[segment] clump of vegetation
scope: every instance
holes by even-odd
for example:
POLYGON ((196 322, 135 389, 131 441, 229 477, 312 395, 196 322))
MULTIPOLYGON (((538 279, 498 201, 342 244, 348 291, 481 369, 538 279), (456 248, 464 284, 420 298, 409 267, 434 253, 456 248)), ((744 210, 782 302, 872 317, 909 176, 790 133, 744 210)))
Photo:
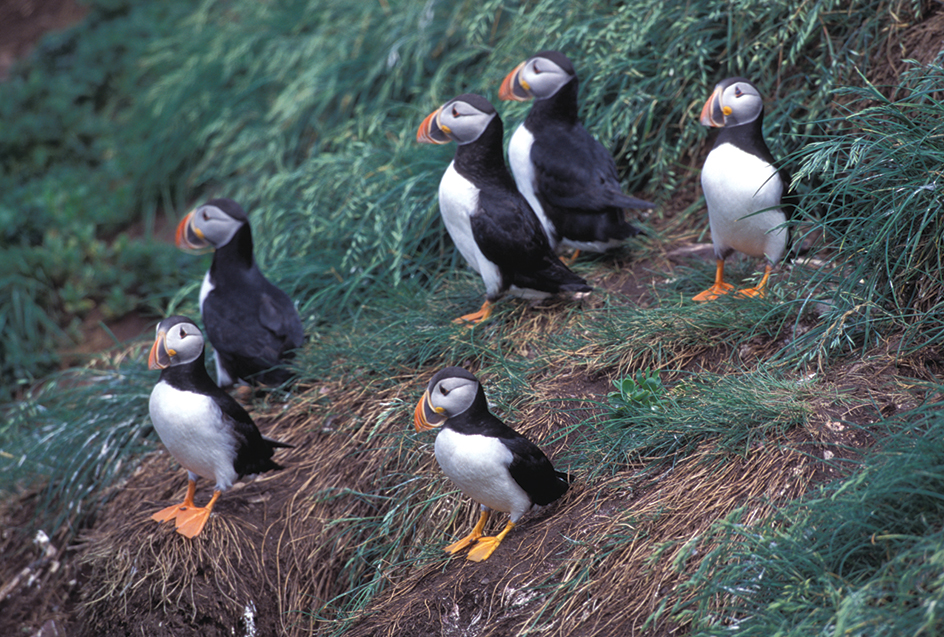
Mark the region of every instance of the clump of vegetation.
MULTIPOLYGON (((861 52, 885 38, 905 9, 875 0, 807 2, 614 2, 357 3, 316 0, 289 2, 132 3, 100 0, 87 21, 0 87, 0 116, 23 125, 0 130, 0 242, 0 300, 3 396, 19 388, 23 399, 3 406, 0 463, 11 485, 47 484, 38 521, 68 539, 84 525, 151 444, 144 410, 154 374, 145 374, 142 347, 29 389, 13 383, 32 380, 55 364, 53 348, 94 305, 106 318, 140 306, 195 315, 201 260, 149 243, 148 229, 159 206, 172 216, 192 201, 219 194, 237 198, 251 214, 258 259, 270 278, 297 300, 311 340, 297 358, 298 388, 264 398, 292 401, 284 417, 299 437, 322 435, 317 446, 356 487, 317 483, 306 465, 299 505, 330 529, 327 539, 299 530, 325 560, 286 559, 307 576, 311 563, 330 564, 316 593, 301 591, 284 607, 340 633, 396 581, 418 563, 442 568, 422 540, 464 523, 439 486, 417 480, 417 469, 431 458, 407 460, 405 439, 412 396, 404 386, 436 364, 465 364, 508 380, 489 397, 512 408, 548 370, 576 370, 592 379, 626 374, 610 397, 580 396, 587 404, 561 410, 559 393, 531 415, 554 420, 552 443, 564 439, 567 465, 586 470, 579 520, 559 549, 568 556, 533 584, 549 603, 532 615, 536 628, 564 609, 570 626, 588 620, 581 599, 591 599, 602 572, 633 552, 640 573, 653 564, 646 533, 678 548, 693 534, 685 514, 712 496, 725 516, 735 500, 717 494, 743 474, 758 478, 737 497, 754 498, 769 483, 788 498, 805 488, 804 478, 781 473, 779 444, 808 421, 816 403, 791 370, 814 359, 826 368, 842 353, 879 341, 878 327, 909 325, 915 342, 939 343, 944 334, 930 319, 941 303, 934 276, 940 253, 934 166, 940 166, 936 67, 914 70, 908 99, 883 101, 868 87, 860 90, 869 107, 835 117, 835 88, 856 81, 861 52), (707 282, 679 276, 654 293, 651 306, 634 306, 600 288, 593 308, 501 306, 492 322, 467 331, 448 320, 480 301, 480 282, 465 272, 438 219, 435 190, 453 149, 418 147, 415 127, 434 105, 462 91, 495 97, 500 80, 517 62, 545 47, 568 53, 581 76, 582 116, 588 128, 616 155, 624 186, 666 203, 693 181, 708 132, 697 124, 697 110, 717 80, 735 74, 752 77, 767 98, 766 131, 776 157, 802 149, 813 133, 830 133, 798 156, 806 158, 799 185, 810 224, 826 231, 829 261, 805 288, 802 274, 749 305, 730 298, 694 308, 686 300, 707 282), (646 477, 681 468, 697 485, 654 484, 643 511, 601 516, 587 540, 582 520, 603 484, 618 492, 616 511, 625 511, 638 474, 646 477), (132 220, 144 221, 144 243, 113 237, 132 220), (677 372, 699 368, 709 356, 729 374, 677 372), (331 503, 344 498, 357 503, 336 519, 331 503), (385 458, 365 468, 357 462, 375 452, 385 458), (755 365, 776 350, 778 367, 755 365), (424 514, 442 511, 433 528, 424 514)), ((653 238, 693 237, 695 204, 678 213, 668 204, 652 218, 653 238)), ((509 134, 530 105, 497 103, 509 134)), ((613 273, 607 258, 576 265, 601 278, 613 273)), ((772 597, 807 594, 787 576, 772 597)), ((713 588, 703 609, 713 612, 728 600, 713 588)), ((662 596, 659 582, 634 612, 662 596)), ((642 241, 634 254, 653 254, 662 248, 642 241)), ((852 605, 837 587, 830 598, 852 605)), ((873 552, 870 568, 886 567, 873 552)), ((706 582, 691 580, 696 597, 706 582)), ((713 569, 734 554, 718 554, 713 569)))
POLYGON ((816 295, 822 299, 823 324, 803 338, 804 357, 821 359, 833 351, 862 350, 875 344, 888 329, 903 329, 902 352, 926 345, 928 336, 936 341, 944 335, 939 317, 944 306, 944 279, 940 276, 944 264, 941 239, 944 234, 944 186, 941 182, 940 167, 944 162, 944 104, 940 90, 944 77, 944 68, 939 64, 912 67, 903 77, 895 98, 887 97, 882 88, 870 84, 838 90, 837 96, 843 100, 843 115, 824 123, 830 131, 829 136, 813 141, 800 152, 801 167, 796 180, 813 180, 819 185, 804 197, 804 208, 818 210, 817 226, 834 256, 831 266, 814 272, 801 296, 816 295))
POLYGON ((187 2, 171 2, 145 6, 119 0, 94 0, 88 4, 89 15, 81 25, 47 37, 30 57, 13 68, 10 78, 0 85, 0 166, 0 288, 0 330, 0 402, 58 366, 58 350, 74 345, 81 338, 76 326, 95 308, 106 321, 136 309, 154 308, 183 280, 171 246, 154 244, 149 231, 157 201, 152 197, 144 198, 132 179, 137 160, 132 149, 141 147, 150 131, 148 122, 127 117, 139 87, 150 79, 141 75, 140 63, 150 43, 168 33, 187 2), (142 241, 115 233, 143 217, 145 230, 142 241))
POLYGON ((694 632, 705 635, 807 635, 827 628, 847 634, 894 635, 938 634, 944 627, 944 620, 934 609, 944 598, 944 585, 940 573, 942 531, 938 522, 944 513, 944 457, 939 441, 944 432, 941 403, 927 404, 889 423, 895 434, 870 456, 862 459, 859 470, 849 478, 824 487, 789 505, 763 525, 748 524, 737 511, 696 544, 709 550, 701 568, 689 578, 684 587, 694 594, 692 600, 673 609, 676 616, 692 622, 694 632))
POLYGON ((616 412, 629 412, 635 409, 645 409, 656 411, 662 408, 662 396, 665 391, 658 373, 650 370, 638 370, 634 376, 628 376, 620 380, 614 380, 613 384, 617 390, 608 394, 607 398, 612 409, 616 412))

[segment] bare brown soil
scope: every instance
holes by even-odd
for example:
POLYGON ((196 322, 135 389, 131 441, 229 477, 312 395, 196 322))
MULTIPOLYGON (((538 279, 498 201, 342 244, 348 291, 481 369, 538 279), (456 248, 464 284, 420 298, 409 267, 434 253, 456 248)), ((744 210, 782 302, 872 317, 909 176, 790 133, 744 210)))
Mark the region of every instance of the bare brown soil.
POLYGON ((28 55, 42 35, 50 31, 65 28, 80 21, 87 13, 87 9, 74 0, 3 0, 0 4, 0 81, 5 80, 14 61, 28 55))

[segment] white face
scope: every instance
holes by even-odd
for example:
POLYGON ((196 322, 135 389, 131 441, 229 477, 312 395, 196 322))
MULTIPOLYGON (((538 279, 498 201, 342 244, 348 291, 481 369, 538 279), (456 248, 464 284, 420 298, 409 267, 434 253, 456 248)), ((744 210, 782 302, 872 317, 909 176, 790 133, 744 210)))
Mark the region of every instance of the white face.
POLYGON ((161 369, 172 366, 189 363, 197 359, 204 350, 204 340, 201 332, 197 326, 188 320, 173 322, 179 317, 172 317, 158 324, 156 328, 155 342, 152 348, 149 363, 150 369, 161 369))
POLYGON ((205 204, 194 210, 191 222, 192 227, 197 231, 211 244, 216 248, 224 247, 231 240, 238 229, 242 226, 244 222, 233 218, 215 205, 205 204))
POLYGON ((442 409, 446 417, 450 418, 462 413, 470 407, 476 397, 479 383, 471 379, 459 377, 446 377, 428 389, 429 401, 433 409, 442 409))
POLYGON ((553 96, 563 86, 572 79, 572 75, 550 60, 542 57, 533 57, 524 64, 518 73, 518 81, 535 99, 544 99, 553 96))
POLYGON ((437 116, 437 124, 444 133, 459 144, 471 143, 478 139, 482 133, 497 114, 496 112, 486 113, 466 102, 457 99, 446 103, 440 110, 437 116))
POLYGON ((742 125, 756 120, 763 108, 763 101, 757 90, 753 85, 746 82, 736 82, 724 89, 720 97, 722 110, 725 118, 725 126, 742 125))

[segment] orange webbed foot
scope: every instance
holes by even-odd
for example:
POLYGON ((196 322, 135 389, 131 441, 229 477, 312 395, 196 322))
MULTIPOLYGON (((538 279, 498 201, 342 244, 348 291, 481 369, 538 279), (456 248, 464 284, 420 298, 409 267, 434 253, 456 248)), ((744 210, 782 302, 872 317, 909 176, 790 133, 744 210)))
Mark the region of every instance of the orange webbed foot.
POLYGON ((462 316, 454 320, 453 322, 459 324, 466 324, 469 328, 488 319, 491 315, 493 306, 487 299, 483 304, 479 311, 462 316))
POLYGON ((481 512, 479 519, 470 534, 463 538, 445 547, 445 551, 453 554, 476 542, 482 537, 484 528, 490 515, 490 511, 486 509, 481 512))
POLYGON ((722 283, 714 285, 693 297, 693 300, 701 302, 714 300, 723 295, 730 293, 735 287, 731 284, 723 282, 722 283))
POLYGON ((216 502, 221 495, 221 491, 216 490, 211 499, 205 507, 196 507, 192 510, 177 516, 176 528, 177 532, 191 539, 200 534, 208 521, 211 512, 216 502))
POLYGON ((737 297, 762 298, 765 296, 765 289, 758 287, 753 288, 748 288, 740 290, 736 294, 737 297))
POLYGON ((575 263, 578 258, 580 254, 580 249, 575 249, 570 256, 571 257, 560 256, 559 259, 565 266, 570 267, 575 263))
POLYGON ((185 512, 192 511, 194 507, 189 507, 185 504, 179 504, 170 506, 157 512, 151 516, 151 519, 158 522, 164 522, 177 520, 178 516, 185 512))
POLYGON ((724 282, 724 259, 716 259, 716 272, 714 284, 709 288, 693 297, 693 300, 699 302, 715 300, 720 296, 727 294, 733 290, 734 286, 728 283, 724 282))
POLYGON ((157 512, 151 516, 151 519, 158 522, 173 521, 177 519, 181 514, 187 513, 197 508, 194 503, 194 497, 197 483, 193 480, 188 480, 188 489, 184 500, 182 504, 169 506, 157 512))
POLYGON ((515 525, 514 523, 509 521, 504 529, 497 536, 491 537, 483 537, 479 538, 475 546, 468 552, 467 559, 472 561, 479 562, 486 560, 497 548, 502 541, 515 525))
POLYGON ((741 297, 758 298, 764 298, 766 291, 766 285, 772 272, 773 268, 772 266, 768 264, 765 269, 763 277, 757 286, 738 291, 737 296, 741 297))
POLYGON ((192 539, 201 533, 209 518, 210 512, 209 508, 198 507, 178 515, 176 523, 176 531, 180 534, 192 539))

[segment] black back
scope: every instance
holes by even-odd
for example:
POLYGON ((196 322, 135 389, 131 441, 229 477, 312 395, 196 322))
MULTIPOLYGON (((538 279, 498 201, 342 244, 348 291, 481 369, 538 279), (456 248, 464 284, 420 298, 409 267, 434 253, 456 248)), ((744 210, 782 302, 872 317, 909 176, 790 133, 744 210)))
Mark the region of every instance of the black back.
POLYGON ((240 477, 269 471, 283 469, 272 458, 275 448, 292 446, 262 436, 248 412, 227 393, 213 382, 206 370, 205 363, 205 356, 203 352, 193 361, 164 368, 161 372, 160 381, 168 384, 178 390, 201 394, 209 397, 218 405, 222 413, 223 424, 231 430, 235 439, 237 455, 234 461, 234 469, 240 477))
POLYGON ((290 298, 263 276, 254 260, 250 226, 247 222, 235 234, 231 241, 215 251, 210 271, 211 280, 215 287, 204 301, 202 315, 208 338, 228 371, 236 377, 246 380, 258 380, 267 384, 280 384, 291 378, 291 372, 279 366, 293 357, 293 350, 304 343, 304 332, 300 318, 290 298))
POLYGON ((508 470, 515 481, 528 495, 534 504, 546 505, 558 499, 565 493, 569 486, 567 475, 556 471, 547 457, 535 444, 509 427, 489 412, 485 394, 480 383, 477 394, 471 406, 464 412, 448 419, 444 426, 462 434, 491 436, 500 440, 513 454, 513 461, 508 470))
POLYGON ((621 189, 614 160, 604 146, 589 133, 578 119, 578 80, 575 76, 550 98, 535 101, 524 123, 535 139, 530 152, 536 178, 536 194, 546 214, 555 227, 559 236, 578 241, 596 241, 621 240, 640 233, 639 229, 625 221, 623 210, 627 208, 652 208, 653 204, 624 194, 621 189))
POLYGON ((552 293, 563 291, 588 291, 592 289, 585 281, 560 262, 552 252, 547 238, 536 215, 519 191, 505 164, 502 148, 503 124, 497 114, 476 141, 457 146, 454 161, 455 170, 479 189, 478 207, 471 219, 473 236, 484 256, 497 265, 503 278, 503 291, 512 285, 552 293))

